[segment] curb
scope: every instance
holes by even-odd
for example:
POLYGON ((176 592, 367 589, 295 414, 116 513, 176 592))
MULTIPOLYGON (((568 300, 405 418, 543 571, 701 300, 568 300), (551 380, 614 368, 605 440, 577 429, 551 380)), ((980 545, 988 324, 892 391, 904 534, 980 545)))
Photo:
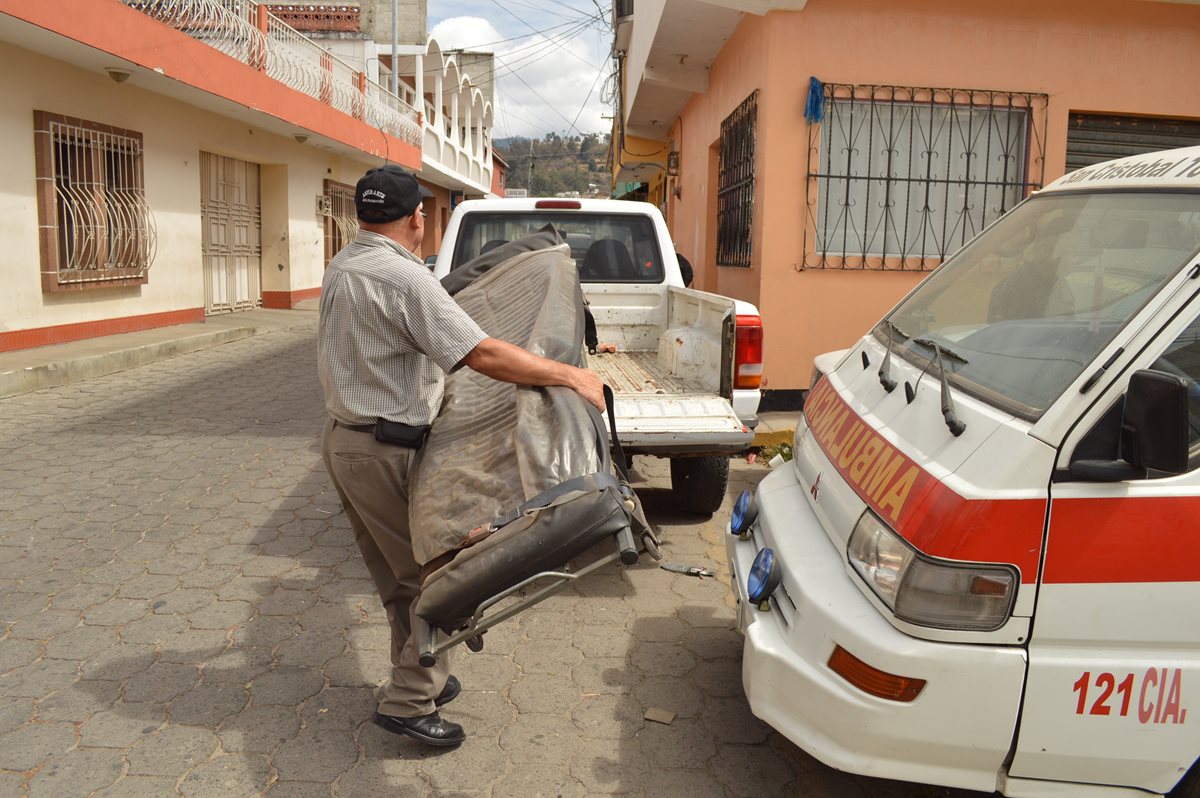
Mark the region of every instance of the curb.
POLYGON ((44 364, 0 372, 0 399, 49 388, 57 387, 114 373, 201 349, 253 336, 257 332, 256 328, 247 326, 200 333, 170 340, 140 345, 120 350, 72 357, 44 364))
POLYGON ((752 447, 757 448, 782 444, 791 444, 795 435, 795 427, 787 428, 757 431, 754 436, 752 447))

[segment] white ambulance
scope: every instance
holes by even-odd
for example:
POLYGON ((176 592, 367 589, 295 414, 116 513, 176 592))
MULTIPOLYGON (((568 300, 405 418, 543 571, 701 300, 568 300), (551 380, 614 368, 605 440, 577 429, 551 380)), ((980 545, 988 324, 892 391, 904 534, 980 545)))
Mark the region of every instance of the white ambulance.
POLYGON ((1122 159, 1073 172, 1018 205, 948 260, 851 349, 820 358, 790 463, 775 469, 735 507, 727 544, 744 640, 743 682, 753 712, 814 756, 836 768, 862 774, 1024 796, 1200 796, 1200 323, 1200 147, 1122 159))

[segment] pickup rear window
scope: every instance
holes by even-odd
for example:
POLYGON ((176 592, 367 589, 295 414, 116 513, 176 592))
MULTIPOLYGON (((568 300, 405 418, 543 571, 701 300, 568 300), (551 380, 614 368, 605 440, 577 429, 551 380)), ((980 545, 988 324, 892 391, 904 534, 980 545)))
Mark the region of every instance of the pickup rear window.
POLYGON ((569 245, 583 283, 658 283, 664 280, 663 263, 651 219, 643 216, 594 213, 529 211, 525 212, 471 212, 464 217, 459 231, 451 270, 503 244, 537 232, 549 223, 569 245))

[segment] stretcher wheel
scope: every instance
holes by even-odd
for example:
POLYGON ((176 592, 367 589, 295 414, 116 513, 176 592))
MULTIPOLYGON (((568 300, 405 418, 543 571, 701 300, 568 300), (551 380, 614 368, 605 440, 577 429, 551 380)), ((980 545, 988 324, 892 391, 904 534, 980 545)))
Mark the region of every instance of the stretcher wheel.
POLYGON ((484 642, 482 634, 469 638, 465 641, 466 645, 470 651, 477 653, 481 651, 484 646, 484 642))
POLYGON ((650 534, 647 533, 642 536, 642 543, 647 554, 657 561, 662 560, 663 556, 658 545, 650 534))

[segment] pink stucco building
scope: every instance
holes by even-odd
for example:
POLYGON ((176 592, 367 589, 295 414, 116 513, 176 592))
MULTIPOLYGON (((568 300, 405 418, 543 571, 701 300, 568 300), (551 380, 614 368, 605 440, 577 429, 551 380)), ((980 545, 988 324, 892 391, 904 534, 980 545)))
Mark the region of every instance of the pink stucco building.
POLYGON ((808 385, 814 354, 848 346, 947 255, 1026 195, 1073 168, 1121 155, 1200 143, 1200 84, 1184 78, 1200 69, 1200 7, 1193 3, 1150 0, 962 0, 727 0, 637 0, 613 5, 621 90, 615 129, 614 185, 643 182, 668 219, 678 249, 695 264, 698 287, 756 302, 764 316, 767 407, 795 405, 808 385))

